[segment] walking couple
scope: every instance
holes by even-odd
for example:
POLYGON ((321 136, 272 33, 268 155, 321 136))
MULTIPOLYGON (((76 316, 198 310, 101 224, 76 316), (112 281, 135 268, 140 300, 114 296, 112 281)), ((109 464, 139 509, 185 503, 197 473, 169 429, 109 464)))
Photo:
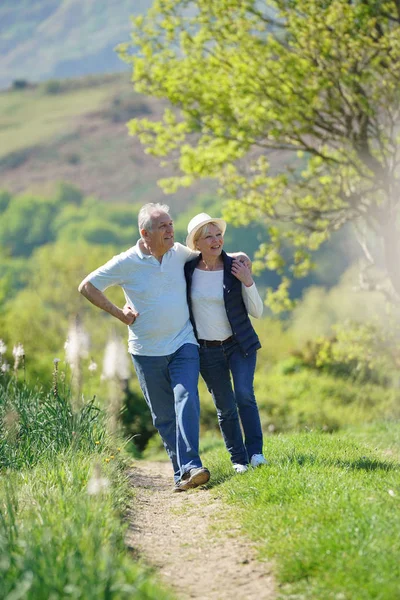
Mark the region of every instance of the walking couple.
POLYGON ((222 434, 235 471, 241 474, 251 467, 267 463, 262 452, 263 440, 260 419, 253 389, 256 353, 260 343, 248 316, 261 317, 263 305, 252 278, 248 260, 241 261, 242 255, 227 255, 223 249, 226 222, 201 212, 189 222, 186 246, 174 242, 174 229, 167 205, 149 203, 141 208, 138 218, 140 237, 135 246, 113 258, 86 277, 79 286, 79 291, 92 303, 129 326, 129 349, 142 391, 151 412, 153 422, 160 435, 173 466, 176 491, 184 491, 205 484, 211 475, 202 464, 199 454, 199 428, 200 406, 197 385, 200 372, 214 400, 222 434), (127 304, 122 309, 112 303, 103 292, 112 285, 122 286, 127 304))

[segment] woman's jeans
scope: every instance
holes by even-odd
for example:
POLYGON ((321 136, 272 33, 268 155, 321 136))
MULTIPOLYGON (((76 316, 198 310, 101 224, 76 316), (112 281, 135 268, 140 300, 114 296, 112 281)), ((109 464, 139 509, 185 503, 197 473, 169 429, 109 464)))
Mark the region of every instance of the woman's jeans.
POLYGON ((227 448, 231 456, 232 463, 247 464, 253 455, 262 453, 263 439, 259 413, 254 393, 253 384, 256 361, 256 352, 248 356, 243 355, 236 341, 232 340, 215 347, 200 347, 200 372, 213 398, 217 411, 219 425, 227 448), (239 421, 239 415, 245 438, 244 444, 239 421))
POLYGON ((183 474, 193 468, 202 466, 199 454, 199 421, 200 411, 198 390, 199 364, 199 356, 198 347, 193 344, 184 344, 174 354, 163 356, 151 356, 131 355, 143 394, 152 414, 153 423, 160 434, 167 452, 173 465, 175 482, 179 480, 183 474))

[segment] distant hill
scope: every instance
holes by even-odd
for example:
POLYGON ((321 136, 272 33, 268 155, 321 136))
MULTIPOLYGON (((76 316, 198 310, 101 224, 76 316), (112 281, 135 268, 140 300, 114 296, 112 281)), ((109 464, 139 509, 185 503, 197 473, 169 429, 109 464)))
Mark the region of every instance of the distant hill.
POLYGON ((134 92, 129 73, 110 75, 99 75, 75 79, 53 80, 21 89, 10 89, 0 93, 0 187, 13 192, 21 192, 34 188, 40 192, 55 181, 66 181, 74 184, 86 194, 111 202, 143 203, 153 201, 168 202, 175 211, 186 207, 200 193, 212 193, 214 185, 206 181, 199 182, 196 186, 181 190, 172 197, 165 196, 157 184, 158 178, 172 176, 172 171, 160 168, 158 159, 145 153, 138 140, 129 136, 126 123, 131 118, 144 115, 155 119, 160 116, 164 106, 160 100, 140 96, 134 92))
POLYGON ((8 87, 15 79, 26 79, 35 82, 51 78, 76 77, 89 74, 113 72, 128 69, 119 58, 113 49, 117 44, 128 40, 131 27, 130 15, 144 13, 152 5, 152 0, 0 0, 0 88, 8 87))

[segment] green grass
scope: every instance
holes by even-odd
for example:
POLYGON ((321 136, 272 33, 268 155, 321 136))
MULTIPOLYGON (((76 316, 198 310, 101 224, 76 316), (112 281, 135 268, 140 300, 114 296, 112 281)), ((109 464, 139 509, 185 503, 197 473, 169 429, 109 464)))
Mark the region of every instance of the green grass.
POLYGON ((112 82, 108 85, 71 90, 60 94, 46 94, 41 86, 36 87, 22 91, 11 91, 0 93, 0 158, 12 153, 40 145, 76 127, 75 118, 99 110, 112 95, 115 87, 112 82))
POLYGON ((97 599, 167 599, 172 597, 157 585, 148 569, 136 563, 123 543, 127 524, 123 520, 126 505, 134 500, 126 474, 126 460, 114 440, 106 433, 103 415, 90 401, 79 410, 74 410, 68 399, 28 389, 12 380, 7 384, 0 380, 0 471, 2 476, 0 480, 0 598, 9 599, 40 600, 72 598, 97 599), (96 493, 90 493, 93 479, 104 483, 96 493))
POLYGON ((88 402, 78 411, 73 410, 68 397, 61 395, 55 397, 40 390, 33 390, 17 384, 12 380, 6 385, 0 385, 0 472, 5 469, 20 469, 26 467, 32 467, 43 459, 51 459, 55 457, 61 452, 78 449, 89 453, 105 451, 107 443, 103 415, 93 401, 88 402))
POLYGON ((8 483, 0 488, 0 503, 2 507, 0 523, 0 598, 16 597, 32 600, 71 598, 99 599, 104 598, 122 599, 134 598, 159 600, 170 597, 155 585, 148 571, 134 563, 124 545, 124 529, 121 525, 121 510, 125 504, 128 492, 127 483, 114 460, 103 467, 103 476, 109 477, 110 485, 103 493, 96 495, 87 495, 87 483, 96 459, 93 455, 70 453, 51 461, 45 461, 29 472, 16 472, 9 475, 8 483))
POLYGON ((281 598, 361 600, 393 600, 400 597, 400 466, 393 457, 400 453, 400 429, 397 423, 385 423, 332 434, 325 434, 314 432, 272 436, 266 440, 265 453, 271 464, 240 476, 233 476, 225 451, 211 449, 202 457, 213 473, 211 485, 217 486, 226 501, 236 507, 236 517, 242 521, 244 531, 255 541, 260 559, 273 560, 281 598))

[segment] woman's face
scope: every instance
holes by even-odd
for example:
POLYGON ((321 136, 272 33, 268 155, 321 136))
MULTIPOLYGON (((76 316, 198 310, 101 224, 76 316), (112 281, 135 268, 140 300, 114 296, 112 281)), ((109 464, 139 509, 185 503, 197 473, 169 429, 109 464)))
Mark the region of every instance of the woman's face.
POLYGON ((212 257, 218 257, 221 253, 224 242, 223 236, 221 231, 217 225, 211 224, 207 228, 205 233, 200 236, 196 243, 196 247, 202 254, 203 258, 212 257))

